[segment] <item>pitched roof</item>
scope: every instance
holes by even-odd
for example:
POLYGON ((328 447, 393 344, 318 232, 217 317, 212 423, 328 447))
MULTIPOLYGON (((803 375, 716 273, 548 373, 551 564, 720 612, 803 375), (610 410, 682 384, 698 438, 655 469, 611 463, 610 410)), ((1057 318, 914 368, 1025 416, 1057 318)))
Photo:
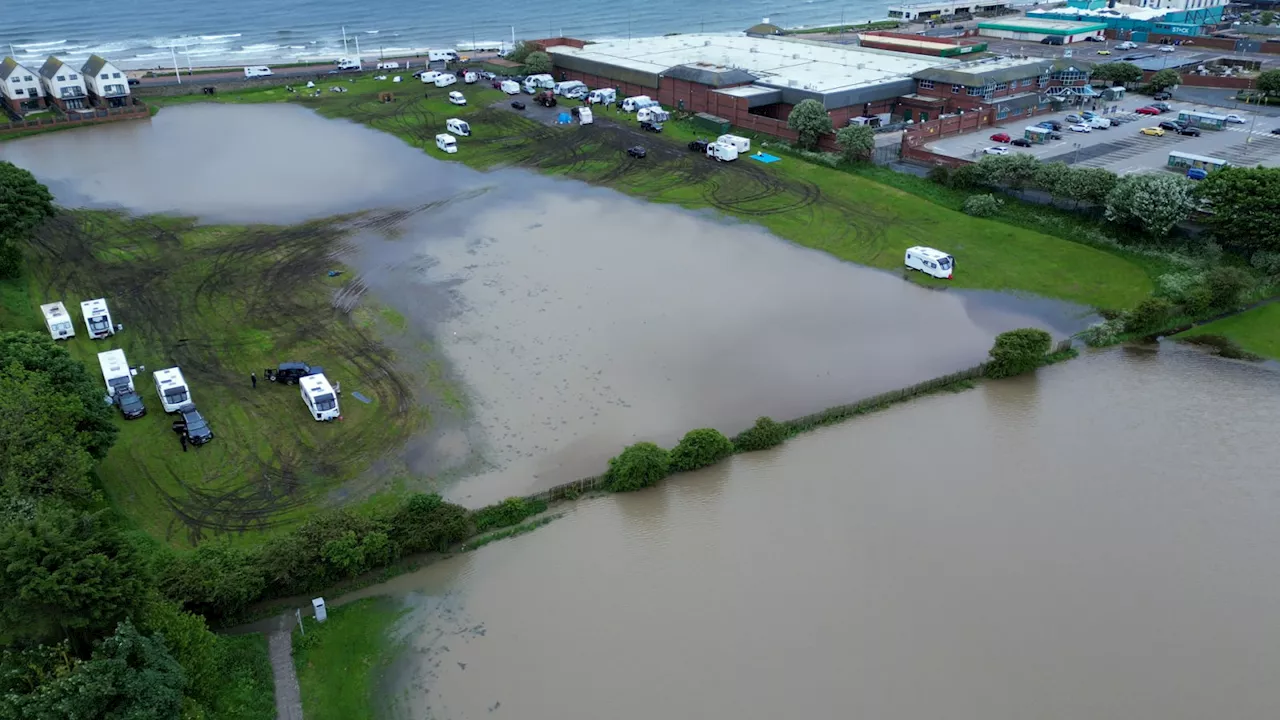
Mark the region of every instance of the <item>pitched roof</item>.
POLYGON ((43 77, 50 79, 56 76, 58 69, 65 64, 55 56, 51 55, 40 68, 39 74, 43 77))
POLYGON ((84 65, 82 66, 81 71, 84 75, 95 78, 108 63, 107 59, 95 54, 90 56, 84 65))
POLYGON ((16 70, 21 66, 11 57, 6 57, 0 64, 0 80, 5 80, 16 70))

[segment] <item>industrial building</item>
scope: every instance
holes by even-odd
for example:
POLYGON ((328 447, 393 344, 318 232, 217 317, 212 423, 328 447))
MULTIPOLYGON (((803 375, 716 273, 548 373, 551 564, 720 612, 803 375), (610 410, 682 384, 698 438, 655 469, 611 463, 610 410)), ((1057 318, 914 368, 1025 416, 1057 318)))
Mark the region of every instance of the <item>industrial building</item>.
POLYGON ((928 2, 890 6, 888 10, 888 18, 916 22, 945 17, 1007 14, 1010 10, 1011 1, 985 0, 943 0, 939 2, 928 2))
POLYGON ((1023 117, 1050 111, 1098 97, 1098 92, 1089 85, 1090 72, 1087 67, 1074 65, 1067 61, 1039 58, 994 58, 972 62, 931 68, 915 73, 916 84, 915 93, 899 98, 896 117, 922 122, 953 114, 991 111, 997 121, 1012 117, 1023 117))
POLYGON ((987 43, 977 38, 965 37, 944 38, 884 31, 872 31, 858 34, 859 43, 862 47, 942 57, 954 57, 984 52, 988 47, 987 43))
POLYGON ((1049 10, 1032 10, 1027 12, 1027 18, 1084 22, 1100 22, 1116 34, 1140 42, 1146 41, 1146 33, 1156 33, 1188 36, 1201 34, 1203 26, 1219 24, 1229 0, 1118 0, 1068 0, 1066 6, 1049 10))
POLYGON ((1091 36, 1102 38, 1108 26, 1103 22, 1080 22, 1029 16, 1022 18, 1011 18, 979 22, 979 35, 990 37, 1038 43, 1045 42, 1062 45, 1082 41, 1091 36))

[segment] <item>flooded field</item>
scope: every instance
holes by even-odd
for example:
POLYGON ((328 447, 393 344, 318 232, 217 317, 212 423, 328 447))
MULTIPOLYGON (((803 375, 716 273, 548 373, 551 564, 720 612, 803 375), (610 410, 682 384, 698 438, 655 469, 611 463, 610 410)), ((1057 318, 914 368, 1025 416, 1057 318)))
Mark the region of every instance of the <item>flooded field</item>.
POLYGON ((1280 423, 1280 373, 1165 346, 1161 350, 1118 348, 964 393, 930 397, 796 439, 775 452, 750 455, 639 493, 584 501, 546 528, 451 559, 361 594, 391 593, 412 610, 398 629, 409 648, 383 683, 394 717, 642 720, 657 717, 1014 720, 1268 718, 1280 704, 1274 673, 1280 653, 1272 631, 1280 590, 1273 549, 1280 545, 1280 483, 1275 472, 1274 430, 1280 423))

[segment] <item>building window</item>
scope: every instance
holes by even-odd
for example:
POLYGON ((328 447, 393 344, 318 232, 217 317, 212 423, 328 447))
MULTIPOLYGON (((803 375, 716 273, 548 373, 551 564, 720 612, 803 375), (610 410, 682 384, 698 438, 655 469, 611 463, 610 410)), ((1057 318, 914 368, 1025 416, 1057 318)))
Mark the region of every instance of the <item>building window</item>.
POLYGON ((107 73, 102 73, 99 78, 104 80, 109 79, 109 74, 107 73))
POLYGON ((20 88, 15 88, 13 92, 15 96, 16 95, 23 95, 24 93, 24 89, 19 87, 20 88))
POLYGON ((69 77, 72 80, 76 80, 80 77, 76 74, 70 74, 69 77))
POLYGON ((934 82, 930 80, 918 80, 918 87, 921 89, 934 89, 934 82))
POLYGON ((951 90, 953 94, 959 94, 963 88, 963 85, 953 84, 951 90))
POLYGON ((62 75, 58 75, 57 77, 56 75, 56 81, 60 82, 64 82, 66 78, 62 75))
POLYGON ((1034 81, 1033 78, 1025 78, 1021 80, 1021 87, 1028 87, 1032 85, 1034 81))
POLYGON ((996 84, 994 89, 998 92, 1007 89, 1007 84, 1002 82, 996 84))
POLYGON ((27 82, 33 82, 33 77, 29 75, 25 75, 23 79, 27 82))
POLYGON ((984 87, 969 87, 965 89, 968 96, 979 96, 983 95, 984 87))
POLYGON ((1038 80, 1038 85, 1041 87, 1048 85, 1050 80, 1050 75, 1041 75, 1038 80))
POLYGON ((115 73, 113 73, 112 77, 116 79, 118 79, 121 77, 121 73, 117 72, 115 73))

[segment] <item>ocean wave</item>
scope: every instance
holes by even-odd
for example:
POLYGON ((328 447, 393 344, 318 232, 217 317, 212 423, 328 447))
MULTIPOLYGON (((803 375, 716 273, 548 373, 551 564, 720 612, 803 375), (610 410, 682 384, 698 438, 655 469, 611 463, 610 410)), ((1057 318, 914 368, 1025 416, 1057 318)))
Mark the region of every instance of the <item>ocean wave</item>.
POLYGON ((67 44, 66 39, 56 41, 37 43, 15 44, 15 48, 21 48, 25 51, 30 52, 47 52, 67 44))
POLYGON ((203 35, 199 36, 199 39, 205 41, 223 41, 241 37, 243 33, 229 33, 231 34, 203 35))
POLYGON ((280 49, 280 45, 268 43, 256 44, 244 45, 234 52, 241 53, 263 52, 280 49))

